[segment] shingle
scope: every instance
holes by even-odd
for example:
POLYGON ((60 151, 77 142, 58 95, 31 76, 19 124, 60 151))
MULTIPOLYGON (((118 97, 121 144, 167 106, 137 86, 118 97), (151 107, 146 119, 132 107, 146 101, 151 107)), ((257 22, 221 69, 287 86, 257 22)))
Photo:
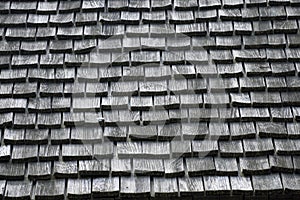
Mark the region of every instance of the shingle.
POLYGON ((33 113, 40 112, 38 113, 42 112, 47 113, 47 112, 51 112, 51 98, 43 98, 37 99, 39 98, 30 98, 28 102, 28 112, 32 113, 33 111, 33 113))
POLYGON ((252 50, 252 48, 256 49, 257 48, 266 48, 268 45, 268 37, 265 35, 256 35, 254 36, 243 36, 243 42, 246 49, 251 48, 252 50))
POLYGON ((93 197, 100 197, 98 198, 105 196, 118 196, 119 194, 119 177, 106 178, 102 177, 104 178, 97 178, 93 179, 92 190, 93 197))
POLYGON ((0 176, 2 179, 13 180, 23 180, 25 175, 25 164, 23 163, 1 163, 0 166, 1 166, 0 171, 0 176))
POLYGON ((146 82, 139 82, 139 85, 140 93, 142 96, 159 95, 164 95, 166 94, 168 89, 167 86, 167 81, 148 81, 146 82))
POLYGON ((57 35, 56 33, 58 39, 82 39, 83 31, 83 27, 58 27, 57 31, 57 35))
POLYGON ((140 52, 131 52, 131 59, 132 65, 137 65, 150 63, 154 63, 158 64, 160 62, 160 58, 159 51, 142 51, 140 52))
POLYGON ((254 21, 253 24, 253 28, 254 32, 256 35, 267 34, 271 34, 273 31, 272 25, 270 21, 254 21))
MULTIPOLYGON (((0 21, 1 26, 12 27, 20 26, 23 27, 25 26, 27 17, 27 14, 8 14, 6 15, 0 15, 1 16, 0 21)), ((6 31, 6 36, 11 36, 12 38, 15 36, 20 36, 22 39, 22 35, 19 34, 23 33, 27 33, 27 31, 29 31, 28 34, 25 35, 24 34, 24 38, 28 37, 30 35, 29 33, 33 33, 30 31, 36 30, 34 29, 27 29, 27 30, 23 28, 23 30, 20 28, 11 28, 13 29, 8 28, 6 31)))
MULTIPOLYGON (((28 74, 29 82, 34 82, 38 81, 42 82, 49 81, 49 82, 53 81, 54 77, 54 69, 49 69, 39 68, 41 69, 35 68, 30 68, 32 69, 28 69, 28 74)), ((44 86, 45 88, 45 85, 44 86)))
POLYGON ((214 160, 216 168, 216 174, 223 175, 237 175, 238 173, 238 166, 237 162, 235 158, 215 158, 214 160))
MULTIPOLYGON (((288 50, 286 54, 285 51, 281 49, 267 49, 266 51, 267 59, 268 61, 273 62, 284 62, 288 59, 286 58, 290 59, 291 58, 292 60, 294 55, 288 53, 288 50)), ((298 59, 297 57, 294 59, 298 59)))
POLYGON ((208 93, 204 94, 204 102, 205 108, 209 108, 222 106, 225 107, 229 106, 230 103, 229 96, 228 94, 216 93, 208 93))
MULTIPOLYGON (((182 108, 197 108, 202 107, 203 103, 202 97, 201 93, 200 95, 198 94, 181 94, 180 96, 180 100, 182 108)), ((174 93, 176 94, 181 92, 175 91, 174 93)))
POLYGON ((272 72, 270 67, 268 63, 261 62, 263 63, 255 62, 248 62, 250 63, 245 63, 245 71, 248 77, 249 76, 266 76, 271 75, 272 72))
POLYGON ((215 121, 220 118, 219 117, 218 110, 215 108, 204 108, 198 109, 190 108, 189 111, 189 117, 191 122, 204 122, 215 121))
POLYGON ((230 93, 230 95, 231 101, 233 106, 250 106, 251 104, 250 95, 247 93, 230 93))
MULTIPOLYGON (((297 92, 292 92, 292 91, 290 92, 282 92, 281 95, 283 105, 288 106, 299 106, 300 102, 299 101, 299 97, 300 93, 296 91, 297 92)), ((295 115, 297 113, 294 113, 294 117, 295 115)))
POLYGON ((4 137, 4 143, 7 144, 24 144, 25 130, 23 129, 17 130, 19 129, 4 129, 4 134, 3 139, 4 137))
POLYGON ((25 13, 23 12, 34 13, 35 11, 37 6, 37 2, 12 2, 10 7, 11 13, 25 13))
POLYGON ((117 145, 117 151, 119 158, 128 158, 139 156, 143 155, 142 154, 142 146, 140 142, 118 142, 117 145))
POLYGON ((244 149, 246 157, 247 156, 255 156, 266 155, 274 153, 274 147, 271 139, 270 138, 264 139, 260 138, 262 139, 244 139, 243 142, 244 149))
POLYGON ((10 2, 1 2, 0 8, 0 12, 1 14, 5 14, 9 13, 10 6, 10 2))
POLYGON ((158 140, 163 140, 161 141, 177 139, 180 137, 181 137, 181 131, 180 126, 181 125, 177 124, 172 123, 174 124, 170 124, 160 125, 158 127, 158 131, 157 129, 158 140))
POLYGON ((155 140, 157 137, 157 130, 156 126, 150 125, 145 126, 141 126, 133 125, 134 126, 129 126, 128 132, 129 136, 132 140, 155 140))
POLYGON ((270 116, 269 112, 267 108, 238 108, 240 109, 240 113, 242 121, 257 121, 255 120, 264 121, 268 121, 270 120, 270 116))
POLYGON ((253 189, 252 186, 250 177, 233 176, 231 176, 230 179, 231 187, 233 194, 238 194, 251 193, 253 189))
POLYGON ((64 54, 48 54, 44 55, 41 55, 40 60, 40 66, 41 68, 46 67, 62 67, 64 62, 63 55, 64 54))
POLYGON ((219 0, 208 1, 206 0, 199 0, 199 5, 200 9, 210 9, 217 8, 221 8, 221 1, 219 0))
POLYGON ((240 89, 239 88, 238 82, 236 78, 209 78, 209 87, 212 93, 213 92, 236 92, 240 89))
POLYGON ((142 118, 141 119, 143 123, 143 125, 147 125, 151 123, 152 124, 164 124, 169 122, 169 116, 167 111, 161 110, 151 110, 149 111, 145 111, 141 112, 142 116, 141 116, 142 118))
MULTIPOLYGON (((93 127, 85 127, 83 128, 81 127, 71 128, 71 133, 70 140, 71 138, 71 143, 92 143, 98 143, 102 141, 102 135, 103 133, 101 128, 93 127)), ((82 114, 82 118, 83 118, 83 112, 82 114)), ((80 120, 85 120, 83 119, 80 120)), ((76 122, 75 125, 77 124, 76 122)), ((80 124, 79 122, 78 124, 80 124)))
POLYGON ((172 1, 170 0, 151 0, 151 4, 152 10, 160 10, 171 9, 172 7, 172 1))
POLYGON ((37 88, 38 90, 37 85, 38 87, 37 83, 15 83, 13 91, 13 96, 18 97, 24 98, 25 97, 36 97, 37 93, 37 88))
POLYGON ((173 24, 182 23, 190 23, 194 21, 194 19, 193 12, 191 11, 168 11, 168 18, 170 23, 175 23, 173 24))
POLYGON ((165 159, 164 161, 165 177, 168 178, 180 176, 183 176, 184 174, 184 168, 183 159, 181 158, 175 158, 173 159, 165 159))
POLYGON ((49 18, 49 16, 45 15, 39 15, 33 14, 29 14, 27 21, 27 26, 36 26, 43 27, 47 26, 49 18))
POLYGON ((290 174, 284 173, 282 175, 282 184, 284 189, 287 193, 291 193, 292 194, 298 191, 300 187, 299 186, 299 175, 294 174, 290 174))
MULTIPOLYGON (((127 25, 126 28, 126 33, 128 37, 148 37, 149 35, 149 31, 150 33, 149 28, 150 30, 149 25, 150 24, 143 24, 141 25, 127 25)), ((151 24, 150 27, 155 26, 151 24)), ((151 30, 151 36, 153 32, 151 30)), ((159 27, 157 30, 158 33, 159 29, 159 27)), ((159 26, 163 26, 161 25, 156 25, 159 26)), ((159 35, 159 33, 156 34, 159 35)))
MULTIPOLYGON (((165 38, 157 37, 153 38, 155 37, 142 37, 141 40, 141 48, 144 50, 160 50, 158 49, 164 50, 166 45, 165 38)), ((138 49, 137 47, 136 49, 138 49)))
POLYGON ((2 40, 4 41, 0 41, 1 46, 0 47, 0 54, 7 55, 10 53, 14 54, 18 54, 19 53, 20 43, 19 41, 6 41, 2 40))
POLYGON ((180 141, 172 140, 171 142, 171 146, 172 156, 173 158, 178 157, 191 157, 192 155, 192 151, 191 142, 189 141, 180 141))
POLYGON ((38 117, 37 122, 39 128, 60 128, 61 126, 61 114, 59 113, 52 114, 44 113, 40 113, 42 114, 38 114, 37 119, 38 117))
POLYGON ((248 175, 252 175, 265 174, 270 172, 270 167, 269 162, 267 157, 248 157, 246 158, 241 158, 239 159, 240 163, 240 166, 243 174, 248 175))
POLYGON ((164 197, 177 196, 178 190, 177 179, 175 178, 154 178, 153 183, 154 181, 154 192, 156 197, 164 197))
POLYGON ((244 77, 239 79, 240 83, 241 90, 242 92, 257 91, 264 91, 265 89, 265 82, 263 78, 261 77, 244 77))
POLYGON ((73 161, 65 162, 60 161, 58 162, 54 162, 53 169, 54 176, 57 178, 77 178, 78 174, 78 170, 77 161, 73 161))
POLYGON ((187 2, 183 0, 175 0, 174 3, 175 10, 182 10, 197 9, 198 5, 198 1, 196 0, 189 1, 187 2))
POLYGON ((277 20, 275 21, 274 21, 273 25, 274 33, 296 33, 298 29, 297 21, 295 20, 281 21, 277 20))
POLYGON ((79 166, 78 170, 81 177, 94 176, 108 176, 110 171, 110 160, 108 159, 98 159, 96 160, 80 160, 79 162, 79 166))
POLYGON ((172 122, 184 122, 188 121, 188 113, 187 109, 183 109, 177 110, 179 109, 172 109, 174 110, 169 110, 169 121, 172 122))
POLYGON ((120 18, 122 23, 127 24, 139 24, 140 20, 140 14, 141 13, 137 12, 121 11, 121 15, 120 18))
POLYGON ((233 33, 233 26, 232 22, 209 22, 209 27, 210 35, 232 35, 233 33))
POLYGON ((49 131, 47 130, 30 129, 28 129, 26 130, 25 139, 25 143, 28 144, 47 144, 48 142, 48 135, 49 131))
POLYGON ((182 134, 184 139, 200 139, 205 138, 208 134, 208 126, 204 123, 182 123, 182 134))
POLYGON ((244 1, 242 0, 236 0, 238 1, 232 0, 223 0, 223 4, 224 8, 239 8, 243 7, 244 3, 244 1))
POLYGON ((149 11, 150 9, 150 1, 148 0, 131 0, 129 3, 129 10, 136 11, 149 11))
MULTIPOLYGON (((234 30, 236 35, 250 35, 252 32, 252 23, 250 22, 244 22, 234 21, 234 30)), ((243 11, 242 9, 242 13, 243 15, 243 11)))
POLYGON ((286 138, 287 136, 287 132, 286 128, 285 123, 281 122, 282 123, 276 122, 257 122, 257 132, 258 132, 260 137, 264 137, 281 138, 286 138))
POLYGON ((51 162, 38 162, 36 163, 29 163, 28 166, 28 177, 30 180, 41 179, 47 179, 51 178, 51 162))
POLYGON ((133 159, 133 170, 134 174, 138 176, 139 175, 145 176, 149 175, 154 176, 163 176, 164 172, 164 168, 163 161, 160 159, 133 159))
POLYGON ((202 79, 198 78, 200 79, 189 79, 187 80, 188 86, 188 90, 192 91, 197 94, 199 93, 203 93, 207 92, 207 83, 206 79, 202 79))
POLYGON ((142 31, 145 32, 147 31, 147 36, 149 31, 150 30, 150 34, 151 36, 160 37, 173 36, 175 33, 175 28, 174 24, 151 24, 149 30, 149 26, 147 25, 144 27, 140 27, 144 29, 147 28, 147 30, 142 31))
POLYGON ((69 1, 64 1, 60 2, 59 7, 58 6, 59 13, 63 13, 78 12, 80 11, 81 3, 81 1, 77 0, 73 1, 67 2, 69 1))
MULTIPOLYGON (((75 23, 77 26, 90 25, 97 25, 98 19, 97 13, 91 12, 93 13, 79 13, 77 14, 75 19, 75 23)), ((86 2, 88 1, 84 1, 82 2, 86 2)))
POLYGON ((27 114, 19 113, 15 113, 14 120, 14 127, 17 128, 35 128, 35 124, 36 116, 35 114, 27 114))
POLYGON ((231 189, 230 188, 230 182, 228 177, 224 176, 206 176, 202 179, 204 179, 204 186, 206 193, 211 195, 216 194, 229 194, 231 189))
POLYGON ((104 130, 103 136, 111 141, 122 141, 126 140, 127 132, 127 131, 126 127, 120 126, 116 127, 105 127, 104 130))
POLYGON ((222 64, 232 64, 235 58, 234 58, 232 53, 231 50, 210 50, 210 57, 213 63, 222 64))
MULTIPOLYGON (((164 65, 160 66, 150 66, 144 67, 145 75, 146 80, 153 81, 161 81, 170 79, 172 74, 171 75, 171 71, 170 66, 164 65)), ((139 84, 142 85, 142 84, 143 83, 139 84)), ((162 81, 161 83, 163 83, 162 81)))
POLYGON ((283 190, 281 181, 280 176, 279 174, 271 174, 271 175, 253 176, 252 178, 253 188, 257 194, 271 192, 280 192, 283 190), (268 184, 271 183, 273 184, 268 184))
POLYGON ((224 120, 226 122, 233 122, 240 121, 240 116, 238 108, 219 108, 219 110, 220 120, 224 120))
POLYGON ((154 105, 156 109, 178 109, 180 106, 180 97, 177 95, 170 95, 166 96, 165 95, 161 96, 154 96, 154 105))
POLYGON ((266 106, 281 106, 282 104, 281 97, 279 92, 268 93, 262 92, 251 92, 250 95, 253 106, 259 106, 257 107, 266 106))
POLYGON ((27 103, 27 99, 19 99, 21 98, 15 99, 8 98, 6 99, 0 99, 0 112, 4 113, 11 112, 25 112, 26 105, 27 103))
POLYGON ((63 83, 41 83, 40 86, 40 97, 62 97, 63 95, 63 83))
POLYGON ((72 144, 66 145, 68 144, 63 144, 62 147, 62 156, 64 161, 74 160, 81 159, 91 159, 93 155, 92 146, 88 144, 84 145, 80 144, 72 144))
POLYGON ((66 14, 62 14, 50 15, 50 17, 49 22, 50 26, 71 26, 73 25, 74 13, 68 13, 66 14))
POLYGON ((192 150, 194 155, 197 156, 203 157, 211 155, 217 155, 219 150, 218 147, 218 142, 215 140, 201 140, 197 141, 192 141, 192 150))
POLYGON ((272 172, 293 172, 294 170, 293 166, 292 157, 290 156, 270 156, 269 159, 270 164, 272 172))
MULTIPOLYGON (((32 40, 30 41, 34 40, 36 32, 36 28, 30 27, 26 28, 7 28, 6 31, 5 36, 6 40, 10 41, 13 40, 32 40)), ((18 22, 17 18, 16 20, 15 23, 18 22)), ((9 22, 12 23, 14 22, 9 22)))
POLYGON ((38 151, 38 146, 34 145, 27 145, 25 146, 21 145, 19 146, 14 146, 14 148, 12 154, 12 161, 15 162, 24 162, 37 161, 38 151))
POLYGON ((299 17, 299 9, 298 7, 286 6, 286 11, 288 19, 298 19, 299 17))
POLYGON ((274 91, 279 91, 286 90, 287 85, 286 84, 285 78, 281 77, 266 77, 266 82, 267 90, 271 92, 274 91))
POLYGON ((71 108, 71 98, 65 98, 57 97, 53 97, 52 100, 52 111, 55 112, 70 112, 71 108))
POLYGON ((216 169, 215 168, 214 161, 212 157, 206 157, 204 158, 186 158, 186 165, 189 176, 197 176, 201 175, 214 174, 216 169))
POLYGON ((231 9, 220 9, 219 12, 220 19, 224 21, 229 20, 227 21, 231 20, 238 21, 242 19, 242 15, 240 9, 237 9, 233 8, 235 9, 229 8, 231 9))
POLYGON ((237 141, 219 141, 219 146, 220 156, 223 157, 238 157, 243 156, 243 149, 242 142, 239 140, 235 140, 237 141))
POLYGON ((145 197, 150 196, 150 190, 151 192, 150 183, 150 177, 148 176, 144 176, 146 177, 121 177, 120 180, 120 196, 123 197, 145 197))
POLYGON ((1 119, 0 122, 0 127, 2 128, 6 127, 10 127, 12 125, 13 121, 13 113, 11 112, 12 113, 8 113, 0 114, 1 117, 0 118, 1 119))
POLYGON ((290 138, 298 138, 299 136, 300 124, 298 123, 288 123, 286 124, 287 128, 288 136, 290 138))
POLYGON ((83 12, 102 11, 103 11, 105 6, 105 1, 103 0, 83 0, 82 2, 82 6, 81 8, 83 12))
POLYGON ((202 195, 204 192, 204 190, 202 178, 196 177, 186 177, 182 178, 179 178, 178 181, 178 185, 181 197, 182 196, 198 195, 202 195))
POLYGON ((58 5, 58 2, 54 2, 50 1, 52 2, 38 2, 37 13, 40 14, 56 14, 58 5))
POLYGON ((73 47, 72 40, 51 40, 50 43, 49 49, 50 53, 72 53, 73 47))
POLYGON ((73 110, 77 112, 80 111, 96 111, 100 109, 100 97, 88 97, 84 98, 73 98, 73 110))
POLYGON ((19 199, 17 198, 24 199, 30 199, 31 197, 31 193, 33 185, 33 182, 27 181, 7 181, 6 188, 4 193, 4 197, 8 199, 19 199))
POLYGON ((91 179, 68 179, 67 188, 67 195, 69 199, 87 198, 91 198, 91 179))
POLYGON ((279 6, 277 7, 260 7, 259 10, 260 18, 263 20, 282 19, 286 19, 287 15, 286 17, 285 7, 283 6, 279 6))
POLYGON ((42 199, 49 198, 54 197, 52 198, 62 199, 64 198, 65 184, 65 180, 51 180, 53 181, 45 180, 38 180, 36 184, 35 194, 35 198, 40 200, 42 199))
MULTIPOLYGON (((166 20, 166 15, 164 11, 153 11, 151 12, 142 12, 142 21, 144 24, 157 23, 164 23, 166 20)), ((153 9, 153 4, 152 7, 153 9)))
POLYGON ((11 64, 12 68, 24 68, 37 67, 38 63, 38 55, 16 55, 12 57, 12 59, 11 64))
POLYGON ((217 10, 215 9, 211 9, 213 10, 208 10, 194 11, 194 15, 195 15, 196 22, 201 22, 212 21, 216 21, 218 17, 217 10))
POLYGON ((60 153, 60 146, 58 145, 41 145, 39 151, 39 160, 42 161, 57 161, 59 159, 60 153))
POLYGON ((112 175, 115 176, 127 176, 131 174, 132 168, 131 163, 131 159, 121 159, 115 158, 111 160, 111 167, 112 175))
POLYGON ((299 144, 298 140, 279 139, 278 139, 276 139, 275 141, 274 139, 274 144, 276 151, 277 155, 298 155, 299 151, 299 144))

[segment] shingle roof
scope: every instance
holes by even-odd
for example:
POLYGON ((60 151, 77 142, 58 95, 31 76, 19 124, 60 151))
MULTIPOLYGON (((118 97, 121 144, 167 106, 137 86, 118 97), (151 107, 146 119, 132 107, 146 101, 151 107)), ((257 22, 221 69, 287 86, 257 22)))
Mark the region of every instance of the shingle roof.
POLYGON ((0 165, 0 196, 7 198, 44 199, 111 198, 153 197, 208 198, 223 198, 250 199, 254 196, 265 198, 296 198, 300 190, 299 182, 300 162, 300 81, 299 77, 300 63, 300 0, 124 0, 20 1, 0 1, 0 124, 1 128, 0 165))

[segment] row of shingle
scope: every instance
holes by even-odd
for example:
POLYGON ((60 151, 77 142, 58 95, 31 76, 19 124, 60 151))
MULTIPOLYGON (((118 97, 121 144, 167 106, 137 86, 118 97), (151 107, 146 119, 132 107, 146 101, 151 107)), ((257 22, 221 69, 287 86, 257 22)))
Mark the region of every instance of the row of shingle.
POLYGON ((192 49, 197 50, 212 50, 241 49, 243 48, 247 49, 280 48, 286 48, 286 46, 291 48, 300 47, 300 36, 293 34, 289 34, 285 36, 284 34, 274 34, 272 35, 248 36, 227 36, 205 37, 179 37, 146 37, 134 38, 112 39, 105 40, 101 39, 95 40, 97 39, 75 40, 51 40, 48 45, 48 41, 25 41, 21 42, 13 41, 4 41, 0 42, 2 46, 0 53, 4 55, 11 54, 46 54, 48 50, 51 53, 71 53, 80 54, 92 51, 109 52, 121 52, 128 53, 128 51, 145 50, 157 50, 176 51, 186 50, 187 51, 192 49))
POLYGON ((241 21, 258 20, 260 19, 265 20, 273 20, 296 19, 300 17, 298 7, 286 7, 282 6, 280 7, 247 8, 241 9, 226 9, 203 11, 171 11, 133 12, 124 11, 120 12, 108 12, 78 13, 75 15, 74 13, 66 14, 44 15, 28 14, 6 14, 0 15, 0 26, 4 27, 21 26, 63 26, 61 25, 70 26, 74 24, 78 26, 87 25, 95 25, 99 22, 106 23, 120 24, 161 23, 169 23, 173 24, 188 23, 208 21, 215 21, 219 18, 224 21, 229 20, 241 21))
MULTIPOLYGON (((182 138, 187 140, 196 139, 203 139, 208 137, 214 139, 227 140, 231 139, 235 140, 243 138, 254 138, 258 132, 260 137, 283 138, 299 138, 298 123, 283 123, 288 120, 285 118, 275 118, 277 109, 271 109, 275 113, 273 117, 273 122, 256 122, 256 126, 251 122, 238 122, 237 118, 227 118, 223 116, 218 119, 206 119, 206 121, 211 121, 208 126, 203 119, 200 124, 195 117, 194 122, 187 123, 183 118, 181 123, 174 123, 162 125, 165 121, 146 121, 142 121, 148 126, 136 125, 142 122, 139 119, 139 112, 133 112, 119 111, 119 114, 122 114, 119 121, 112 121, 106 122, 103 132, 99 125, 98 118, 99 114, 95 113, 64 113, 62 117, 65 127, 78 127, 73 129, 70 137, 70 129, 64 129, 60 130, 56 129, 52 130, 51 144, 74 143, 79 143, 83 141, 90 143, 101 141, 102 138, 114 141, 125 141, 127 137, 133 140, 150 140, 169 141, 173 139, 177 140, 182 138), (230 121, 230 123, 220 122, 216 122, 217 120, 230 121), (118 127, 109 125, 117 123, 118 127), (83 125, 93 125, 92 127, 83 125), (86 131, 91 131, 90 135, 86 131)), ((47 137, 49 132, 47 129, 43 129, 39 132, 35 129, 36 123, 41 127, 45 128, 53 126, 60 127, 60 121, 53 125, 40 122, 36 122, 36 115, 34 114, 15 114, 14 121, 11 113, 1 114, 1 127, 7 126, 12 126, 17 129, 5 129, 5 134, 4 141, 6 144, 15 143, 48 143, 47 137), (29 128, 26 131, 19 128, 29 128), (26 137, 24 136, 26 132, 26 137)), ((37 117, 43 118, 42 113, 37 117)), ((294 119, 289 118, 290 122, 294 119)), ((59 115, 53 115, 54 118, 59 115)), ((146 117, 151 118, 151 115, 146 117)))
MULTIPOLYGON (((286 61, 293 62, 300 62, 300 48, 274 49, 269 48, 267 49, 262 49, 226 50, 210 50, 209 54, 205 51, 201 50, 191 51, 145 51, 121 53, 95 53, 79 55, 67 54, 64 60, 55 60, 63 57, 63 54, 32 55, 13 55, 11 61, 9 56, 1 56, 2 60, 1 65, 2 68, 7 68, 11 65, 12 68, 36 68, 39 66, 42 68, 49 67, 47 68, 63 67, 64 62, 67 66, 73 65, 82 66, 99 67, 104 77, 107 70, 112 70, 121 72, 121 65, 129 66, 135 66, 147 64, 157 65, 161 64, 166 65, 199 65, 197 70, 201 72, 201 67, 204 72, 216 70, 211 62, 218 64, 232 64, 235 62, 245 62, 245 68, 251 70, 255 71, 255 68, 267 68, 260 70, 270 74, 270 66, 268 62, 277 62, 272 65, 281 64, 286 61), (110 66, 118 66, 114 68, 110 68, 110 66)), ((293 68, 293 64, 285 64, 288 69, 293 68)), ((141 68, 143 74, 143 67, 141 68)))
MULTIPOLYGON (((231 158, 224 158, 210 157, 198 158, 156 159, 143 158, 125 159, 120 159, 116 158, 112 159, 105 159, 101 158, 94 160, 64 161, 57 161, 51 162, 44 157, 43 159, 48 162, 28 162, 27 174, 25 170, 25 163, 0 163, 1 168, 0 173, 0 179, 6 178, 8 180, 23 180, 26 176, 30 179, 51 179, 51 177, 60 178, 95 177, 120 176, 131 176, 129 175, 146 176, 144 175, 159 177, 163 176, 168 177, 181 177, 187 174, 191 177, 206 175, 227 175, 225 176, 242 174, 246 176, 267 174, 279 172, 299 174, 299 165, 300 161, 299 156, 270 156, 231 158)), ((32 157, 24 155, 23 160, 34 161, 32 157)), ((78 155, 77 159, 88 159, 88 155, 78 155)), ((14 162, 20 162, 20 157, 19 160, 15 159, 11 160, 14 162)), ((56 157, 52 157, 52 159, 56 159, 56 157)))
POLYGON ((172 0, 161 1, 157 0, 146 1, 134 0, 129 1, 127 0, 121 0, 110 2, 105 3, 105 0, 97 1, 78 0, 73 2, 63 1, 41 2, 19 2, 13 1, 10 5, 10 2, 4 2, 1 4, 2 8, 0 12, 5 13, 11 12, 12 13, 29 13, 52 14, 59 13, 64 13, 97 11, 104 11, 106 6, 109 11, 120 11, 129 10, 134 11, 141 10, 148 11, 151 9, 152 11, 157 10, 171 9, 173 8, 176 10, 189 10, 218 9, 222 7, 227 8, 242 8, 245 4, 246 7, 261 6, 267 6, 268 4, 271 6, 279 6, 284 5, 299 6, 299 2, 296 0, 284 0, 286 1, 272 0, 268 1, 266 0, 256 1, 246 0, 248 1, 240 0, 236 1, 226 0, 215 0, 210 2, 203 0, 192 0, 188 2, 181 0, 175 0, 173 3, 172 0))
POLYGON ((238 35, 241 34, 249 35, 253 32, 257 35, 268 34, 297 33, 298 28, 298 24, 297 20, 277 20, 273 21, 264 21, 244 22, 228 22, 230 21, 187 24, 180 24, 175 26, 171 24, 160 24, 128 25, 126 26, 118 24, 100 24, 92 26, 78 27, 61 27, 57 28, 51 27, 41 27, 37 28, 33 27, 22 28, 10 27, 5 29, 1 28, 0 32, 6 40, 29 40, 54 38, 56 36, 61 39, 68 38, 76 39, 89 38, 107 38, 111 36, 118 36, 120 37, 126 34, 128 36, 142 36, 147 37, 149 34, 155 37, 157 36, 162 37, 175 35, 175 33, 180 34, 184 34, 192 36, 204 36, 208 34, 212 36, 219 35, 227 35, 232 36, 234 33, 238 35))
POLYGON ((265 195, 270 194, 271 198, 277 197, 284 192, 286 194, 296 194, 299 190, 299 175, 281 174, 276 173, 272 175, 261 175, 251 176, 253 178, 232 176, 203 176, 195 178, 191 177, 173 178, 163 178, 155 177, 152 181, 149 176, 141 177, 123 177, 84 179, 74 179, 62 180, 46 181, 40 180, 35 183, 28 181, 1 181, 2 194, 7 198, 22 198, 29 199, 33 197, 37 199, 51 198, 60 199, 64 199, 66 194, 68 199, 89 198, 117 197, 146 198, 152 196, 164 198, 176 198, 179 194, 182 198, 185 196, 192 196, 203 197, 210 198, 210 195, 223 195, 224 198, 243 198, 243 193, 261 195, 265 195))

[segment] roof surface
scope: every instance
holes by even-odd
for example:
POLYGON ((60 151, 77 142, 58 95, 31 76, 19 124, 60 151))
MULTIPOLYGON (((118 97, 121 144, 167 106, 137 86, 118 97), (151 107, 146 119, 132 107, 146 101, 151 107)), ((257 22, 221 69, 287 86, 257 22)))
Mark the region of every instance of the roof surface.
POLYGON ((61 1, 0 1, 0 112, 1 139, 0 156, 0 195, 6 198, 46 199, 98 198, 102 197, 121 198, 176 198, 198 199, 202 197, 209 199, 227 198, 238 199, 250 199, 257 195, 264 199, 296 197, 300 190, 300 81, 299 77, 300 65, 300 0, 105 0, 61 1))

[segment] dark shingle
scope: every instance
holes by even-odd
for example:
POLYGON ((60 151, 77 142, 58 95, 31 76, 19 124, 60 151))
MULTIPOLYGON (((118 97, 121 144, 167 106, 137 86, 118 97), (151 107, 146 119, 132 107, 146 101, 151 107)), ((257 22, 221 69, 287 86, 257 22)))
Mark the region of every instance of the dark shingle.
POLYGON ((65 180, 58 180, 48 181, 39 180, 36 184, 35 194, 35 198, 41 200, 46 198, 50 198, 52 197, 58 199, 62 199, 64 198, 65 186, 65 180))

